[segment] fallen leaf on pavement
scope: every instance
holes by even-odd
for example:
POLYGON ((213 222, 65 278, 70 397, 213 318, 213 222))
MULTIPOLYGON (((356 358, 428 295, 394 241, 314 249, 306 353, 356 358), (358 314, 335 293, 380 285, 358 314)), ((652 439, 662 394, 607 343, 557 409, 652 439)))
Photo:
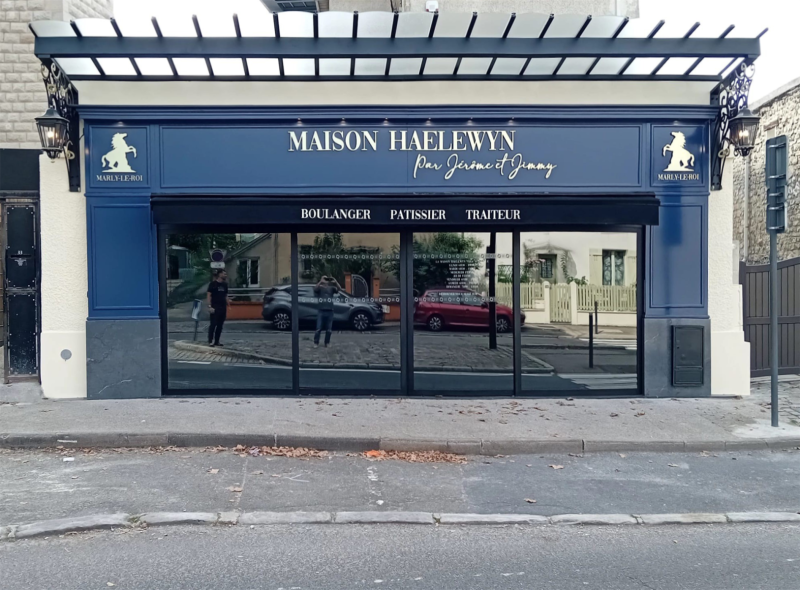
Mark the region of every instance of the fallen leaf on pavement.
POLYGON ((209 469, 208 472, 210 474, 215 474, 219 473, 219 469, 209 469))
POLYGON ((527 498, 524 500, 528 503, 535 503, 538 502, 534 499, 527 498))
POLYGON ((564 466, 562 465, 558 465, 553 464, 547 465, 555 470, 564 469, 564 466))
POLYGON ((376 460, 388 460, 392 459, 416 463, 466 463, 466 456, 436 451, 421 451, 417 452, 376 450, 363 453, 365 457, 376 460))
POLYGON ((322 458, 328 456, 328 452, 320 450, 301 447, 275 447, 261 446, 245 447, 241 445, 237 445, 234 449, 234 453, 242 457, 253 456, 281 456, 285 457, 306 459, 311 458, 322 458))

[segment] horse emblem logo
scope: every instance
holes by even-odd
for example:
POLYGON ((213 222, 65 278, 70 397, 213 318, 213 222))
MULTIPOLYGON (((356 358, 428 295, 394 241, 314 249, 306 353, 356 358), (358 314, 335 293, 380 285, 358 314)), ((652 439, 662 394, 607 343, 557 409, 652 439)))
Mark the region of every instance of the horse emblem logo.
POLYGON ((695 162, 695 156, 686 149, 686 139, 684 133, 680 132, 672 132, 673 140, 662 148, 662 156, 666 156, 667 152, 671 152, 671 159, 664 172, 692 172, 695 162))
POLYGON ((127 153, 132 153, 135 159, 137 156, 137 151, 135 147, 128 145, 126 141, 127 133, 115 133, 111 139, 112 150, 106 154, 102 156, 101 163, 104 168, 103 172, 119 172, 134 173, 135 171, 129 165, 127 158, 127 153))

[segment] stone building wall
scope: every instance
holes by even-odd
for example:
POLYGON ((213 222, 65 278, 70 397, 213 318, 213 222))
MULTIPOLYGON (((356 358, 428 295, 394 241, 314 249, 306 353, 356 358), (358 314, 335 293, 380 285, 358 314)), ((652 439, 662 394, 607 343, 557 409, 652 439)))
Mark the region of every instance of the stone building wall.
MULTIPOLYGON (((438 0, 439 12, 515 12, 519 14, 532 12, 562 14, 620 15, 635 18, 639 16, 639 0, 438 0)), ((381 11, 392 10, 392 6, 403 12, 419 12, 425 10, 427 0, 329 0, 329 9, 333 11, 381 11)))
POLYGON ((112 16, 113 0, 0 0, 0 148, 36 148, 40 145, 34 118, 43 113, 46 107, 46 99, 38 61, 34 55, 34 38, 28 25, 33 20, 66 20, 91 17, 107 18, 112 16))
MULTIPOLYGON (((779 261, 800 256, 800 209, 800 180, 791 171, 800 169, 800 78, 751 106, 752 110, 762 118, 755 148, 750 156, 749 196, 748 201, 748 264, 767 264, 769 257, 769 237, 766 227, 765 142, 769 138, 785 134, 789 140, 789 176, 787 198, 788 230, 778 236, 778 247, 779 261)), ((740 259, 744 259, 744 229, 743 225, 744 209, 744 160, 740 157, 729 159, 726 165, 734 168, 734 239, 739 242, 740 259)), ((712 200, 716 193, 711 193, 712 200)))

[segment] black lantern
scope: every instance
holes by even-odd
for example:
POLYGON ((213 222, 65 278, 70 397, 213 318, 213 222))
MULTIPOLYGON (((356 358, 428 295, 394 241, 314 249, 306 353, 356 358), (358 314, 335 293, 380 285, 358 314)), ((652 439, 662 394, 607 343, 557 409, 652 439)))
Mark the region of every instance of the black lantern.
POLYGON ((59 115, 57 111, 51 107, 42 116, 35 118, 43 151, 53 160, 57 159, 66 146, 68 131, 69 121, 65 118, 59 115))
POLYGON ((735 154, 747 157, 754 147, 760 118, 752 113, 748 108, 744 108, 735 115, 729 122, 729 139, 734 148, 735 154))

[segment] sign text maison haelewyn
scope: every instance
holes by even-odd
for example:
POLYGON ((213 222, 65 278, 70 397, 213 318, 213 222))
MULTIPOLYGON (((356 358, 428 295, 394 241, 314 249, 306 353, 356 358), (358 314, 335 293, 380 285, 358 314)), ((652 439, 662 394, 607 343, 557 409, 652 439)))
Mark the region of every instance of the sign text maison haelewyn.
MULTIPOLYGON (((444 179, 449 180, 458 172, 485 171, 495 171, 513 181, 522 170, 544 172, 544 178, 549 179, 557 164, 526 161, 521 153, 515 153, 515 130, 393 130, 388 130, 389 151, 438 152, 450 152, 444 160, 435 156, 418 153, 414 164, 413 177, 421 170, 444 171, 444 179), (480 154, 481 149, 495 152, 496 156, 480 154), (472 158, 464 158, 460 152, 472 152, 472 158)), ((289 130, 289 152, 307 152, 378 151, 380 131, 356 130, 345 130, 301 131, 289 130)))

